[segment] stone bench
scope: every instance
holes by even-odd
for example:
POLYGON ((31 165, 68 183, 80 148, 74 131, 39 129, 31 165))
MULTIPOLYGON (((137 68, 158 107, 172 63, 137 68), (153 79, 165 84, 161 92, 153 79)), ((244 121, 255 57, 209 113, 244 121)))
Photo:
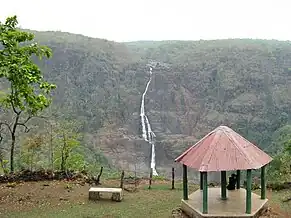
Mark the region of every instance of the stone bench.
POLYGON ((112 195, 111 200, 120 202, 122 199, 122 193, 123 193, 121 188, 99 188, 91 187, 89 190, 89 200, 100 200, 100 193, 112 193, 112 195))

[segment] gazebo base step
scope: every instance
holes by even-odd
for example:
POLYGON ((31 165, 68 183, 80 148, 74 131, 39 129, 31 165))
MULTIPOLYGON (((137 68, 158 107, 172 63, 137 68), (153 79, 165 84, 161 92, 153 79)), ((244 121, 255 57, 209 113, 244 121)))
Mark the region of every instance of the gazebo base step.
POLYGON ((208 188, 208 214, 202 214, 202 191, 199 190, 189 195, 189 200, 182 200, 182 209, 186 214, 192 218, 208 217, 217 218, 227 218, 225 217, 232 218, 246 218, 244 217, 253 218, 257 218, 261 213, 265 207, 268 200, 267 199, 263 200, 256 194, 252 193, 252 214, 245 214, 246 208, 246 190, 242 188, 234 191, 227 191, 227 200, 221 200, 221 188, 208 188))

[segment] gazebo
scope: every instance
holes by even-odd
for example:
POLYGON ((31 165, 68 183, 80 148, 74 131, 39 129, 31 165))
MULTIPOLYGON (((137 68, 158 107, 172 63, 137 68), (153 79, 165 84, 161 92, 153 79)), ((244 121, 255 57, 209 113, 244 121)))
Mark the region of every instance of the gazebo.
POLYGON ((267 203, 266 194, 266 174, 265 176, 266 165, 272 161, 272 158, 253 144, 231 129, 226 126, 219 126, 208 134, 178 157, 174 161, 183 164, 183 193, 182 208, 186 213, 192 217, 254 217, 263 207, 267 203), (200 189, 189 196, 188 192, 187 166, 200 172, 200 189), (252 170, 261 168, 261 197, 251 192, 252 180, 252 170), (207 177, 207 172, 218 172, 221 172, 221 188, 208 188, 207 177), (227 192, 227 171, 236 171, 237 179, 236 189, 227 192), (241 176, 241 170, 246 170, 246 189, 242 188, 240 184, 241 176))

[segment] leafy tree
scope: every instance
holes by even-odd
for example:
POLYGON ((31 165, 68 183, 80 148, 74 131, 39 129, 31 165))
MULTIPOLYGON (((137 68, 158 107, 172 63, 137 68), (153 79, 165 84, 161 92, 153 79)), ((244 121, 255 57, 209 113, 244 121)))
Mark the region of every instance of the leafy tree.
POLYGON ((3 172, 5 174, 9 173, 8 172, 7 166, 8 162, 8 160, 4 159, 4 156, 2 151, 0 151, 0 167, 2 168, 0 168, 3 172))
POLYGON ((268 171, 273 182, 274 181, 283 182, 288 181, 288 183, 291 179, 291 125, 285 125, 273 133, 272 140, 273 140, 271 144, 273 146, 273 150, 278 150, 277 155, 275 155, 274 159, 271 163, 270 170, 268 171))
POLYGON ((274 159, 271 163, 270 167, 268 171, 269 177, 270 178, 269 180, 273 182, 289 182, 291 179, 291 175, 290 168, 291 158, 290 154, 286 152, 282 152, 282 153, 275 156, 274 159))
MULTIPOLYGON (((284 143, 285 149, 291 156, 291 140, 289 140, 284 143)), ((291 162, 290 165, 291 167, 291 162)))
POLYGON ((291 125, 286 125, 276 130, 272 135, 271 141, 272 141, 268 149, 268 151, 275 151, 275 154, 280 154, 289 150, 290 149, 291 135, 291 125))
POLYGON ((4 83, 9 84, 9 89, 6 90, 4 96, 1 97, 1 106, 13 114, 11 122, 5 120, 0 123, 0 130, 4 125, 8 130, 11 139, 10 154, 10 169, 12 173, 14 170, 14 156, 16 140, 16 134, 19 130, 19 127, 24 127, 25 132, 29 131, 27 124, 31 119, 31 118, 36 116, 43 110, 49 106, 51 102, 49 95, 52 89, 56 88, 56 86, 44 80, 42 73, 37 65, 33 62, 32 57, 36 56, 41 59, 44 56, 48 58, 51 56, 51 51, 48 47, 39 45, 33 42, 34 34, 22 31, 17 28, 18 21, 16 16, 8 17, 4 23, 0 23, 0 79, 4 80, 4 83))
POLYGON ((54 154, 55 158, 56 165, 60 167, 58 168, 62 171, 66 171, 69 169, 80 169, 84 167, 85 163, 84 156, 81 151, 81 135, 78 131, 79 128, 77 123, 66 121, 64 121, 64 122, 60 124, 57 130, 55 130, 57 133, 55 137, 56 138, 55 155, 54 154))
POLYGON ((25 163, 30 169, 30 171, 32 171, 34 166, 37 162, 36 155, 38 151, 39 153, 41 146, 45 143, 45 139, 43 135, 39 134, 33 134, 35 135, 31 135, 24 140, 24 150, 22 156, 22 163, 25 163))

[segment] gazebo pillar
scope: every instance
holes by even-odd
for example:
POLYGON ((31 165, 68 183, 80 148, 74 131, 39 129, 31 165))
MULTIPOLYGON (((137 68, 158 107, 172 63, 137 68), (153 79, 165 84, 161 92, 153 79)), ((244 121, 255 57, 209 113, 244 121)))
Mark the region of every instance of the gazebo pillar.
POLYGON ((187 171, 187 166, 183 164, 183 198, 184 200, 188 200, 188 186, 187 171))
POLYGON ((203 214, 207 214, 208 212, 208 187, 207 176, 207 172, 200 172, 202 173, 203 181, 203 212, 202 210, 203 214))
POLYGON ((222 200, 226 200, 227 199, 226 194, 226 188, 227 184, 226 171, 221 171, 221 198, 222 200))
POLYGON ((200 190, 203 190, 203 175, 201 171, 200 174, 200 190))
POLYGON ((252 193, 251 194, 252 180, 252 171, 253 170, 249 169, 247 171, 247 182, 246 197, 246 212, 247 214, 251 214, 252 206, 252 201, 251 197, 252 193))
POLYGON ((237 181, 236 188, 239 189, 240 189, 240 185, 241 175, 241 171, 239 170, 237 170, 237 181))
POLYGON ((261 199, 264 199, 262 200, 266 199, 266 175, 265 171, 266 169, 266 165, 264 165, 263 167, 262 165, 261 172, 261 199))

